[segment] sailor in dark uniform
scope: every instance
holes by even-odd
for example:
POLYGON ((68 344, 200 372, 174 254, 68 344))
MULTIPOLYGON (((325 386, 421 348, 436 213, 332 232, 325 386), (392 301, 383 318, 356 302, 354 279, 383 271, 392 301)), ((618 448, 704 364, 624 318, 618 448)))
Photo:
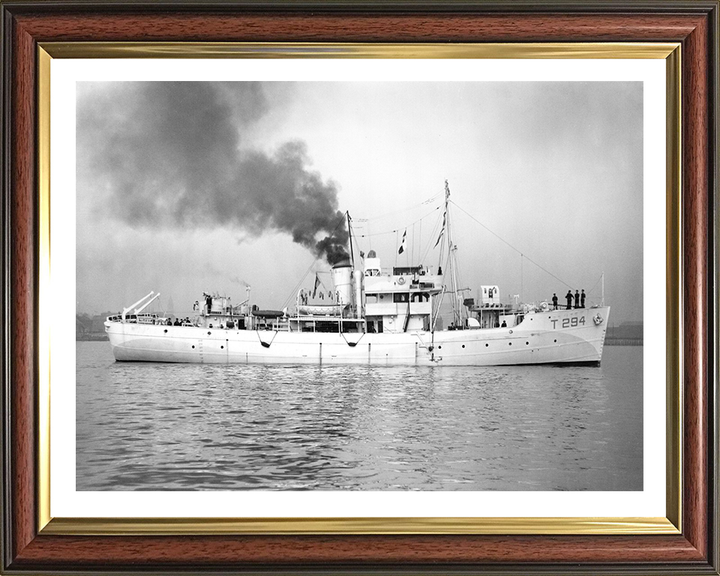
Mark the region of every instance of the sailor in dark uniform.
POLYGON ((568 293, 566 294, 567 308, 568 310, 572 308, 572 304, 573 296, 571 290, 568 290, 568 293))
POLYGON ((580 294, 578 290, 577 289, 574 297, 575 299, 575 309, 580 308, 580 294))
POLYGON ((552 299, 553 306, 556 311, 558 308, 558 298, 556 294, 557 293, 554 293, 552 299))
POLYGON ((581 292, 581 303, 580 307, 583 308, 585 308, 585 304, 586 296, 584 289, 581 292))

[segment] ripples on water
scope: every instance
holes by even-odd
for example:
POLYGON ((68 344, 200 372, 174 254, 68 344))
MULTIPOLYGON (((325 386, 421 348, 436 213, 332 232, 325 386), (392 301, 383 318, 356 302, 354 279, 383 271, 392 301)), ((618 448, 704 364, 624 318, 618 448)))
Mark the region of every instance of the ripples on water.
POLYGON ((108 342, 77 342, 77 490, 189 490, 270 489, 293 490, 642 490, 642 347, 606 347, 602 368, 574 367, 395 368, 375 367, 313 367, 115 363, 108 342))

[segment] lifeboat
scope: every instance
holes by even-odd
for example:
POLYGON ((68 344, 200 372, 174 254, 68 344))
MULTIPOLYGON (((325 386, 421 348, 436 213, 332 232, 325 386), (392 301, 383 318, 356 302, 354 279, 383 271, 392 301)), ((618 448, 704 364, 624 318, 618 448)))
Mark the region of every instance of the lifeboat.
POLYGON ((298 308, 300 314, 316 316, 335 316, 340 315, 346 306, 341 304, 332 304, 330 305, 300 305, 298 308))

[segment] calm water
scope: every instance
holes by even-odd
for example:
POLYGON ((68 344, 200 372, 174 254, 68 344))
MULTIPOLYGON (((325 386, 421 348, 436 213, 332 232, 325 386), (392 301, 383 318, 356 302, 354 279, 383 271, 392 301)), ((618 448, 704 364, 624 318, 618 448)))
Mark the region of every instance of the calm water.
POLYGON ((338 489, 367 490, 642 490, 642 347, 605 347, 602 368, 506 367, 476 368, 284 367, 115 363, 108 342, 77 342, 77 489, 82 490, 338 489))

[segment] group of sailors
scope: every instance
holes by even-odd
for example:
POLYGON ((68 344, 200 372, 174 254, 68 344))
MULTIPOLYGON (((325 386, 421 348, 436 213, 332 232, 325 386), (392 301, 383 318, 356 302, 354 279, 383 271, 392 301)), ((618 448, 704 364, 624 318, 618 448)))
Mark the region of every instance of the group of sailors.
MULTIPOLYGON (((168 326, 199 326, 198 322, 194 322, 188 317, 181 319, 176 317, 174 321, 170 318, 169 318, 163 323, 168 326)), ((229 328, 234 328, 235 324, 232 320, 228 320, 225 324, 220 320, 215 327, 220 329, 229 328)), ((213 328, 213 324, 211 322, 208 326, 208 328, 213 328)))
MULTIPOLYGON (((565 309, 576 309, 585 308, 586 295, 584 289, 580 291, 576 290, 574 296, 571 290, 568 291, 565 297, 567 304, 565 309)), ((554 293, 552 299, 553 307, 556 311, 558 308, 558 298, 556 293, 554 293)))

